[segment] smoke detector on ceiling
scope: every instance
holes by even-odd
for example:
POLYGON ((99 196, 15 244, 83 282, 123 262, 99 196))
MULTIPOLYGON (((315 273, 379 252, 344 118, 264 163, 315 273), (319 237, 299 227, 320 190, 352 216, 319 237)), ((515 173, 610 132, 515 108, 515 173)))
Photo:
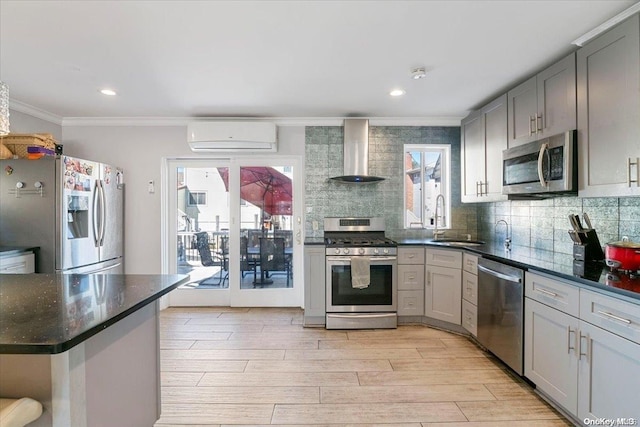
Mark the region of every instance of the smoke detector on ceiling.
POLYGON ((415 80, 421 79, 425 77, 426 77, 426 69, 423 67, 418 67, 420 68, 415 68, 410 71, 411 77, 415 80))

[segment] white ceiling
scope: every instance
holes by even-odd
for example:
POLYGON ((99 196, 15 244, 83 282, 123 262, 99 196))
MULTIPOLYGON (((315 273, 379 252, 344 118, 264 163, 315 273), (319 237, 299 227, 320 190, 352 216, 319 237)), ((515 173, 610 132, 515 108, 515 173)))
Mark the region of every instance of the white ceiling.
POLYGON ((88 1, 24 1, 0 0, 0 79, 9 85, 13 106, 34 106, 61 118, 132 117, 311 117, 458 118, 574 49, 570 42, 633 4, 636 0, 576 1, 88 1), (425 79, 411 80, 409 70, 422 65, 429 71, 425 79), (404 97, 392 98, 387 93, 396 86, 406 90, 404 97), (106 86, 118 91, 117 97, 106 97, 97 91, 106 86))

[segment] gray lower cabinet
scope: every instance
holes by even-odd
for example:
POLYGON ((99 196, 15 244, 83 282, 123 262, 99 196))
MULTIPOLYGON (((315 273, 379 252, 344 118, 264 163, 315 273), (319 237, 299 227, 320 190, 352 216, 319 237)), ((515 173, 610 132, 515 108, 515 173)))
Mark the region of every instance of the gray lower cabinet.
POLYGON ((579 288, 573 284, 533 273, 527 271, 525 282, 525 376, 536 384, 536 388, 556 403, 577 420, 592 419, 631 419, 640 420, 640 318, 640 305, 613 297, 579 288))
POLYGON ((414 247, 398 247, 398 254, 397 278, 398 284, 398 297, 397 312, 399 316, 424 316, 424 257, 425 249, 419 245, 414 247))
POLYGON ((304 326, 324 326, 326 322, 326 290, 325 278, 326 274, 325 265, 325 245, 305 245, 304 250, 304 326))
POLYGON ((425 268, 426 279, 424 300, 425 316, 457 325, 461 325, 462 297, 462 252, 454 250, 435 249, 427 248, 425 252, 426 263, 425 268))
POLYGON ((477 272, 478 256, 464 252, 463 257, 462 286, 462 310, 461 319, 462 325, 472 336, 477 336, 477 327, 478 279, 477 272))
POLYGON ((535 140, 554 135, 576 128, 576 61, 575 52, 568 56, 512 89, 507 93, 508 105, 508 147, 512 147, 524 144, 535 140))
POLYGON ((502 151, 507 148, 507 98, 505 94, 464 119, 461 124, 461 186, 461 202, 485 202, 506 200, 507 196, 502 194, 502 151))
POLYGON ((640 15, 637 14, 587 44, 577 51, 577 78, 579 165, 579 197, 640 196, 640 15))
POLYGON ((577 415, 578 381, 578 358, 576 345, 579 326, 579 319, 526 297, 525 304, 525 376, 535 383, 537 388, 542 391, 572 415, 577 415))

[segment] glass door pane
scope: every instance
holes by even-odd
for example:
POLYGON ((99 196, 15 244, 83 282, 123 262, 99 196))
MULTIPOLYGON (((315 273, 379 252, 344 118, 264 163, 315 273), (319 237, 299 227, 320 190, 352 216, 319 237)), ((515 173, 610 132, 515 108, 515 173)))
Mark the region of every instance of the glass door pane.
POLYGON ((225 163, 217 168, 214 161, 204 162, 185 161, 181 163, 176 163, 172 171, 172 190, 173 205, 172 209, 175 234, 174 256, 176 273, 190 275, 190 281, 173 292, 171 297, 172 303, 186 305, 224 305, 228 304, 229 268, 230 193, 228 183, 224 178, 228 175, 229 165, 225 163))
POLYGON ((292 216, 293 196, 293 168, 277 166, 240 166, 240 263, 241 289, 262 289, 287 288, 292 287, 292 263, 293 241, 292 216))
POLYGON ((302 306, 302 224, 299 207, 295 207, 294 196, 295 180, 300 180, 297 158, 286 162, 292 166, 274 166, 271 160, 233 159, 169 160, 167 218, 169 218, 168 273, 190 274, 190 282, 171 292, 169 298, 171 305, 222 305, 255 307, 264 306, 302 306))

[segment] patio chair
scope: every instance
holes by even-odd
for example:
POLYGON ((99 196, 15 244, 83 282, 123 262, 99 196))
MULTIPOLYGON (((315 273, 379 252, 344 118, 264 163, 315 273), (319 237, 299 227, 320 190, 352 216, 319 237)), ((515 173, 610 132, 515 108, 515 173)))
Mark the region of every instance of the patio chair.
POLYGON ((282 271, 286 273, 286 286, 289 287, 290 269, 290 264, 285 253, 285 238, 260 238, 260 264, 261 272, 267 272, 282 271))
POLYGON ((208 232, 199 232, 195 233, 196 239, 196 246, 200 256, 202 266, 210 266, 219 265, 222 267, 219 273, 219 279, 218 286, 223 286, 228 279, 228 271, 227 254, 225 254, 224 245, 220 252, 212 253, 209 244, 208 232), (223 270, 225 273, 223 276, 223 270))
POLYGON ((254 282, 256 279, 256 269, 257 263, 255 258, 251 257, 248 253, 248 238, 245 236, 241 236, 240 245, 240 266, 242 278, 245 278, 245 273, 253 271, 254 277, 254 282))

